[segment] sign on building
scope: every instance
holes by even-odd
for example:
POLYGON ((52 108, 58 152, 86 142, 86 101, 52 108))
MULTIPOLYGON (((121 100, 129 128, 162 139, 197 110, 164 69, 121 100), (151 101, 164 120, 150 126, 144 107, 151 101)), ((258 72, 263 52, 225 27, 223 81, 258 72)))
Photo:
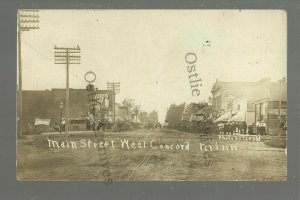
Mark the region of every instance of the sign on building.
POLYGON ((50 125, 50 121, 52 120, 49 119, 35 119, 35 124, 33 125, 48 125, 49 126, 50 125))

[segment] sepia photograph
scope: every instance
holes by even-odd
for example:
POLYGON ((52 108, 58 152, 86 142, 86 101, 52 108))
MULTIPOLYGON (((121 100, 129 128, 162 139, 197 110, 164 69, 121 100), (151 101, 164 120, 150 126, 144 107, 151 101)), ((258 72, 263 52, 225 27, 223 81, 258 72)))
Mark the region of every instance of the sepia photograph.
POLYGON ((38 10, 20 9, 17 13, 17 81, 16 95, 17 99, 16 140, 17 149, 16 158, 16 177, 18 181, 103 181, 107 186, 115 181, 287 181, 287 175, 287 26, 287 13, 283 10, 156 10, 72 9, 66 10, 44 9, 38 10))

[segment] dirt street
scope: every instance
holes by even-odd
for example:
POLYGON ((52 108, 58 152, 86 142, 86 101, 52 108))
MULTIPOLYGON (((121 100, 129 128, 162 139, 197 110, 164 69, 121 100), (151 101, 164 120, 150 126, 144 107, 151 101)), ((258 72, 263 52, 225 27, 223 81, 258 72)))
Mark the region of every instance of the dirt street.
POLYGON ((201 181, 212 180, 258 180, 281 181, 286 180, 286 157, 284 148, 276 148, 265 145, 263 142, 249 141, 231 141, 219 140, 216 134, 209 143, 211 148, 206 148, 206 150, 212 150, 209 156, 210 162, 206 165, 207 157, 204 144, 208 144, 205 136, 201 137, 197 134, 186 133, 174 130, 143 129, 127 132, 120 132, 116 133, 108 132, 103 133, 103 141, 101 144, 100 134, 88 133, 78 133, 67 136, 55 134, 49 135, 31 135, 17 141, 17 178, 20 180, 103 180, 108 175, 113 180, 186 180, 201 181), (55 145, 59 143, 59 148, 55 145), (100 151, 105 151, 102 155, 100 151))

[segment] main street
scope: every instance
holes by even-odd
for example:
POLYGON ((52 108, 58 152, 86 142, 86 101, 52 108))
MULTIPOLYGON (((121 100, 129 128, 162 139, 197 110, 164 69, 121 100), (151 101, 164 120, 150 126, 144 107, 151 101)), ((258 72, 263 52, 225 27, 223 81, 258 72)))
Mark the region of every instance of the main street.
POLYGON ((189 133, 168 129, 139 129, 139 130, 123 132, 106 132, 102 133, 82 132, 58 135, 58 134, 28 135, 21 139, 16 140, 18 144, 17 155, 17 176, 19 180, 102 180, 106 178, 103 176, 109 172, 109 177, 113 180, 270 180, 275 181, 284 180, 286 176, 286 157, 284 148, 276 148, 265 145, 262 141, 230 141, 220 140, 215 134, 210 142, 212 149, 210 157, 211 161, 209 165, 204 164, 207 158, 205 154, 205 149, 200 147, 204 145, 207 137, 196 134, 189 133), (49 141, 56 141, 60 146, 54 146, 49 141), (100 156, 99 151, 105 151, 105 158, 100 156), (76 148, 72 148, 71 143, 76 143, 76 148), (103 135, 103 143, 98 141, 103 135), (105 165, 102 164, 105 159, 105 165))

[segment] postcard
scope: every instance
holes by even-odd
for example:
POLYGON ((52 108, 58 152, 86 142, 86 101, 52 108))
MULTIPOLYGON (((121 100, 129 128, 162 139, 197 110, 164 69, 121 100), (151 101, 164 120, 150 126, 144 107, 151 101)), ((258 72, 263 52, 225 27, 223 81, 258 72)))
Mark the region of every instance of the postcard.
POLYGON ((17 37, 18 44, 17 53, 17 135, 16 174, 18 181, 75 181, 79 180, 94 181, 103 181, 106 185, 118 181, 285 181, 287 177, 287 13, 282 10, 118 10, 49 10, 45 10, 18 10, 17 37))

